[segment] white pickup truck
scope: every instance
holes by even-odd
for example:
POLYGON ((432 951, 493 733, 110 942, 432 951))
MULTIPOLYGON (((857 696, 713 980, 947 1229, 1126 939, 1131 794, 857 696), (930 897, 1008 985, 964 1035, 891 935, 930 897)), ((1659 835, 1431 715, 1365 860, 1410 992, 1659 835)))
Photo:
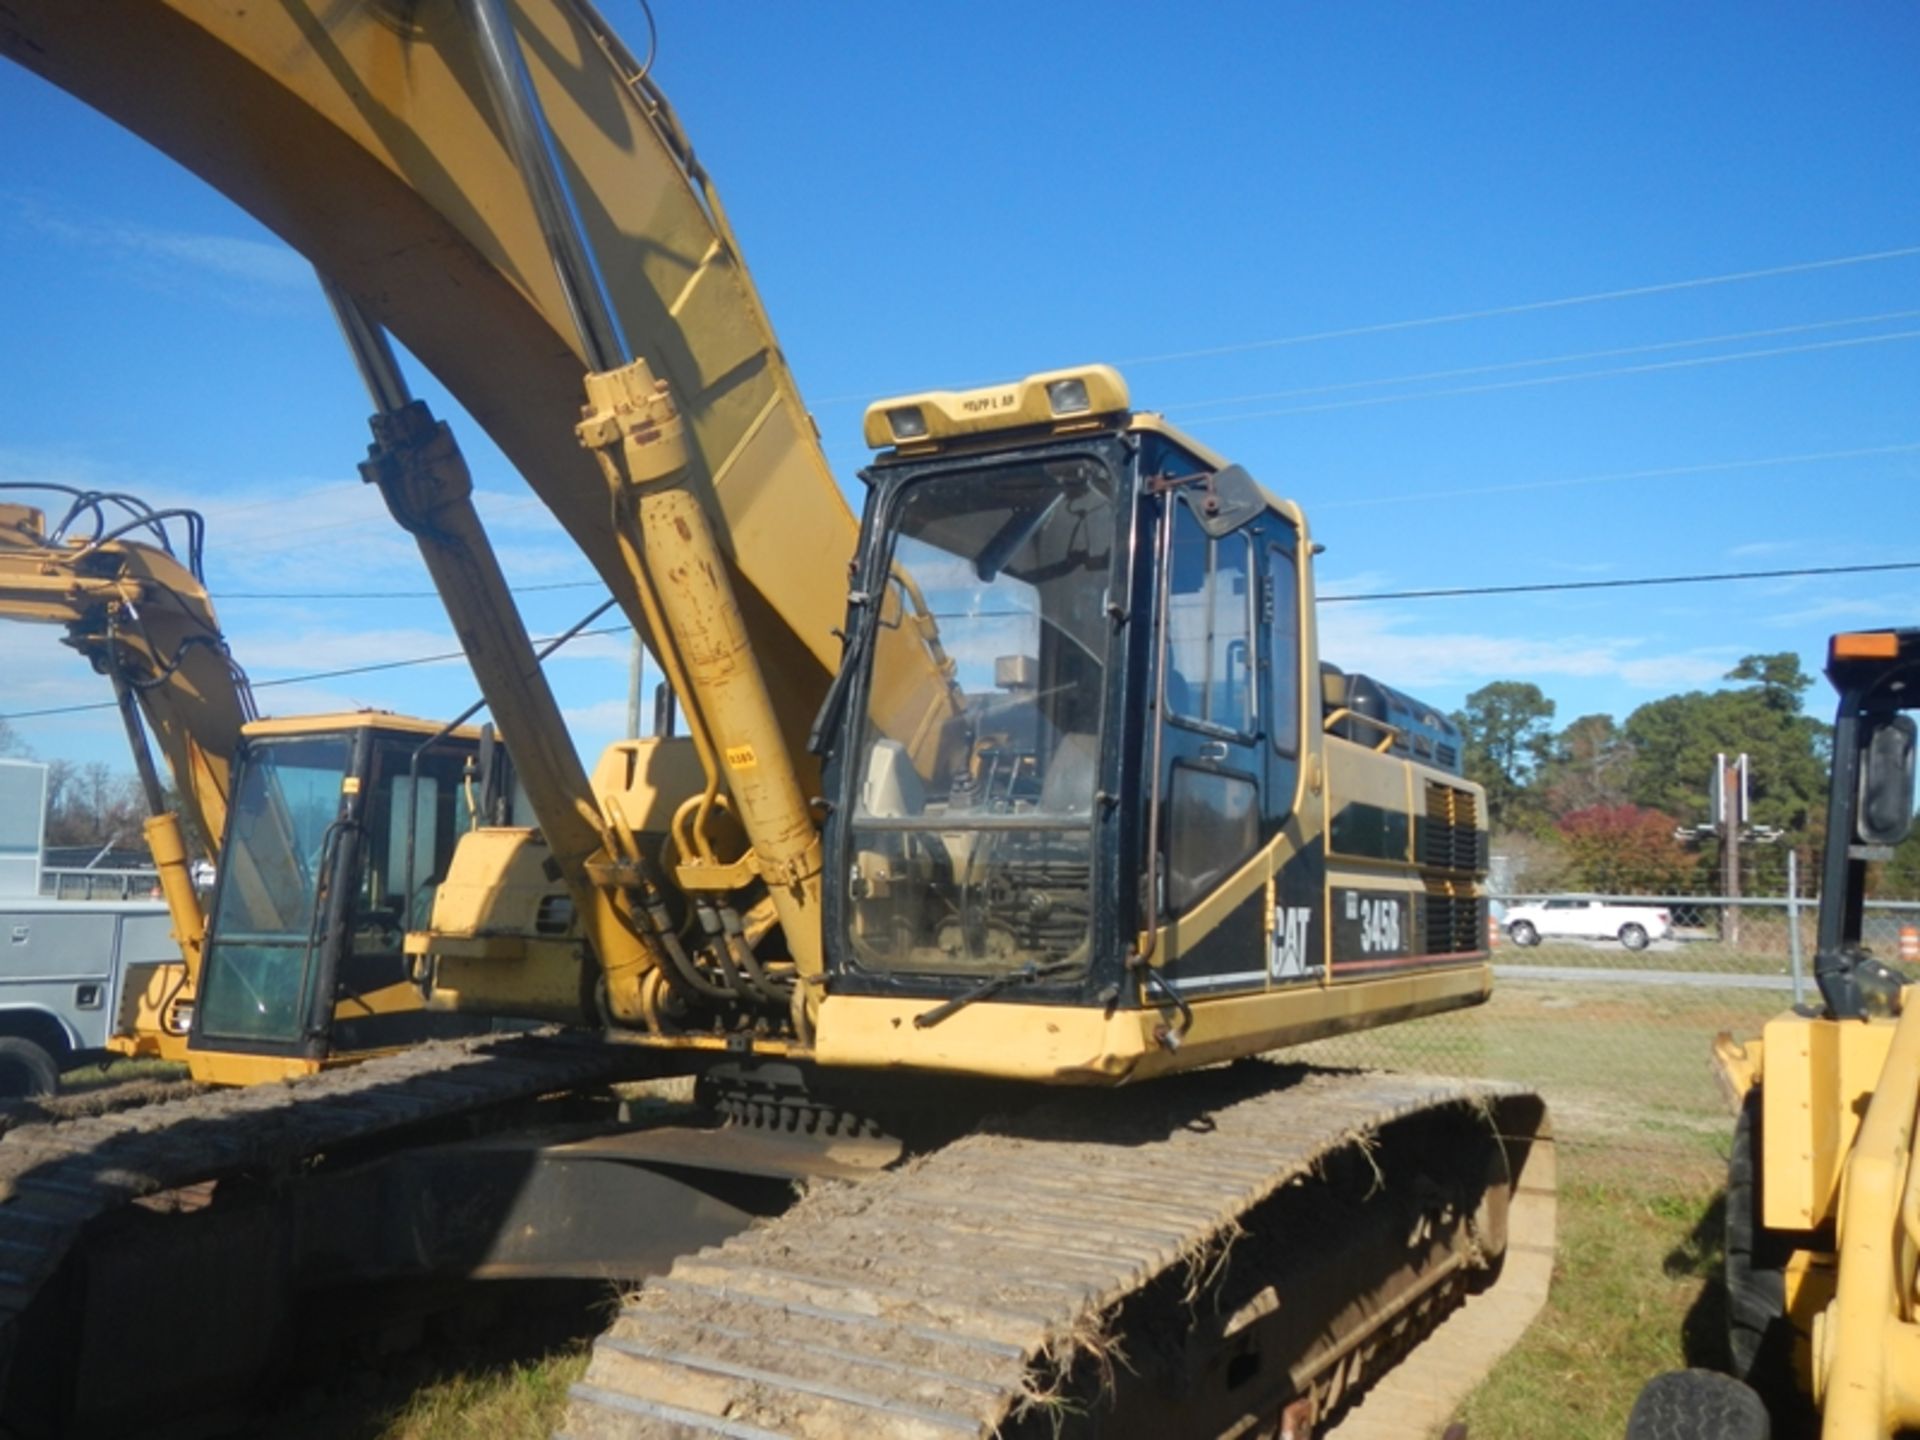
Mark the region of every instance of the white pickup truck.
POLYGON ((1564 897, 1508 907, 1504 922, 1508 937, 1522 947, 1537 945, 1544 938, 1570 938, 1619 941, 1627 950, 1642 951, 1653 941, 1669 938, 1673 929, 1669 910, 1658 906, 1614 902, 1592 897, 1564 897))

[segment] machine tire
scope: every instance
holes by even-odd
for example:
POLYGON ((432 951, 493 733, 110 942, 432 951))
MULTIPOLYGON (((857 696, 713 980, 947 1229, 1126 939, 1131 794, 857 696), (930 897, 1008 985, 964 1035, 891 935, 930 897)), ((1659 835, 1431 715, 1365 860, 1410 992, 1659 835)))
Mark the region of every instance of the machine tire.
POLYGON ((1734 1376, 1768 1393, 1792 1389, 1793 1330, 1785 1312, 1785 1272, 1789 1248, 1762 1228, 1760 1191, 1761 1093, 1757 1086, 1747 1094, 1737 1121, 1729 1160, 1726 1192, 1725 1267, 1730 1368, 1734 1376))
POLYGON ((1623 947, 1630 951, 1638 952, 1646 949, 1649 943, 1648 934, 1644 927, 1636 923, 1629 923, 1621 927, 1618 937, 1623 947))
POLYGON ((0 1037, 0 1098, 9 1099, 37 1097, 56 1093, 59 1087, 59 1070, 53 1057, 41 1046, 27 1039, 16 1037, 0 1037))
POLYGON ((1524 948, 1539 944, 1539 935, 1535 926, 1529 921, 1521 920, 1513 923, 1507 932, 1514 943, 1524 948))
POLYGON ((1642 1389, 1630 1413, 1626 1431, 1627 1440, 1769 1440, 1772 1431, 1767 1410, 1757 1394, 1741 1382, 1712 1371, 1691 1369, 1658 1375, 1642 1389))

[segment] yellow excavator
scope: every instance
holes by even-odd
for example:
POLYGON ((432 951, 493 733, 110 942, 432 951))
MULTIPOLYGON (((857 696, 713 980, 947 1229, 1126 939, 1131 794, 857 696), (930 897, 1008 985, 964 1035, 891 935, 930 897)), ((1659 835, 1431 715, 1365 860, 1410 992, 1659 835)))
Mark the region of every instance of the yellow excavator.
MULTIPOLYGON (((159 510, 131 495, 69 490, 65 512, 49 523, 44 509, 22 503, 0 503, 0 618, 53 625, 112 685, 150 817, 144 826, 181 960, 140 966, 127 976, 109 1048, 127 1056, 186 1062, 195 1080, 218 1085, 281 1079, 439 1036, 472 1032, 477 1023, 428 1011, 403 954, 402 875, 410 852, 422 881, 446 863, 457 835, 471 824, 464 774, 478 754, 478 735, 379 712, 284 719, 260 719, 245 675, 231 655, 203 579, 203 518, 191 510, 159 510), (193 1028, 207 958, 206 927, 181 811, 221 873, 215 892, 226 916, 213 955, 215 1008, 198 1036, 193 1028), (319 855, 342 778, 350 774, 368 793, 371 825, 333 838, 329 855, 319 855), (304 1011, 287 1028, 299 1042, 276 1052, 258 1049, 249 1038, 266 1024, 277 974, 304 972, 274 1005, 304 1011), (314 904, 338 893, 362 897, 361 919, 333 944, 312 943, 314 904), (322 816, 301 766, 316 753, 326 758, 322 816), (152 754, 156 744, 179 800, 177 812, 152 754), (231 829, 233 866, 219 866, 231 829)), ((7 488, 18 495, 48 490, 35 485, 7 488)))
POLYGON ((1839 633, 1830 639, 1827 674, 1838 695, 1814 969, 1821 1002, 1780 1014, 1744 1044, 1723 1033, 1715 1043, 1715 1067, 1739 1113, 1729 1158, 1725 1259, 1732 1378, 1700 1370, 1658 1376, 1637 1401, 1630 1435, 1693 1434, 1748 1440, 1768 1434, 1767 1399, 1782 1427, 1804 1426, 1828 1440, 1876 1440, 1920 1431, 1920 1165, 1915 1164, 1916 1126, 1920 1124, 1920 1010, 1913 979, 1873 955, 1866 923, 1867 871, 1909 836, 1915 820, 1915 711, 1920 709, 1920 628, 1839 633))
MULTIPOLYGON (((1551 1141, 1539 1097, 1517 1087, 1286 1066, 1253 1058, 1289 1044, 1476 1004, 1488 997, 1483 796, 1460 775, 1460 735, 1427 705, 1319 659, 1306 518, 1216 453, 1135 406, 1113 369, 1085 365, 973 391, 910 393, 869 409, 866 510, 856 521, 834 483, 712 187, 653 79, 585 0, 81 5, 11 0, 0 50, 155 142, 272 227, 325 274, 377 412, 364 474, 417 543, 511 752, 535 825, 493 816, 460 836, 443 873, 402 872, 405 947, 432 1006, 457 1017, 534 1016, 556 1029, 417 1049, 304 1081, 181 1103, 134 1126, 110 1114, 0 1141, 0 1322, 10 1423, 77 1434, 200 1404, 266 1365, 315 1291, 410 1278, 646 1277, 571 1394, 569 1435, 1124 1434, 1416 1434, 1434 1428, 1543 1301, 1552 1241, 1551 1141), (521 470, 661 662, 688 733, 612 745, 589 774, 576 755, 482 526, 452 433, 406 393, 386 331, 436 373, 521 470), (605 1092, 625 1077, 697 1075, 699 1118, 669 1123, 605 1092), (131 1333, 117 1300, 163 1292, 193 1343, 131 1333)), ((353 747, 310 740, 295 762, 323 852, 330 836, 377 831, 353 747)), ((365 913, 344 886, 310 907, 309 950, 336 945, 365 913)), ((212 1033, 227 938, 224 898, 213 913, 196 1033, 212 1033)), ((251 997, 260 1041, 297 1042, 297 1009, 251 997)), ((222 866, 231 873, 250 837, 233 828, 222 866)))

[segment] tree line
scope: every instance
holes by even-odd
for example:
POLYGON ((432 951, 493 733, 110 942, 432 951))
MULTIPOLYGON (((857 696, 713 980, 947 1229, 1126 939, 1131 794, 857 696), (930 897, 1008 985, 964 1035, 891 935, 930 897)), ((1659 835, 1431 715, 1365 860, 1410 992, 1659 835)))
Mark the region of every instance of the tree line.
MULTIPOLYGON (((43 844, 49 846, 119 847, 136 850, 145 850, 144 824, 148 811, 138 778, 130 772, 119 772, 103 762, 83 764, 57 758, 47 763, 47 814, 43 844)), ((33 759, 33 753, 6 721, 0 719, 0 757, 33 759)))
MULTIPOLYGON (((1823 837, 1832 727, 1802 712, 1803 698, 1815 682, 1792 652, 1749 655, 1724 676, 1723 688, 1671 695, 1643 704, 1620 723, 1607 714, 1583 715, 1555 729, 1556 705, 1533 683, 1503 679, 1473 692, 1452 718, 1464 734, 1464 771, 1484 787, 1495 851, 1514 861, 1513 885, 1522 890, 1578 889, 1618 893, 1708 893, 1718 888, 1720 841, 1699 831, 1711 822, 1709 789, 1717 755, 1749 755, 1750 824, 1757 834, 1778 834, 1750 852, 1761 862, 1797 849, 1809 890, 1823 837)), ((1919 830, 1869 876, 1874 894, 1920 898, 1919 830)))

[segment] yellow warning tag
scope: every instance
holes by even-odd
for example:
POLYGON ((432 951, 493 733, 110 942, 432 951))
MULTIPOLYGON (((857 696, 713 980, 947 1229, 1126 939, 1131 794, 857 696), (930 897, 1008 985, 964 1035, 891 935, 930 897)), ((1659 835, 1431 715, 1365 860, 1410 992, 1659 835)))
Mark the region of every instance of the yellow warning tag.
POLYGON ((360 778, 356 776, 348 776, 343 778, 341 793, 347 795, 356 795, 360 792, 361 786, 360 778))
POLYGON ((740 770, 751 769, 757 767, 757 757, 752 745, 734 745, 726 747, 724 753, 726 763, 730 769, 740 770))

